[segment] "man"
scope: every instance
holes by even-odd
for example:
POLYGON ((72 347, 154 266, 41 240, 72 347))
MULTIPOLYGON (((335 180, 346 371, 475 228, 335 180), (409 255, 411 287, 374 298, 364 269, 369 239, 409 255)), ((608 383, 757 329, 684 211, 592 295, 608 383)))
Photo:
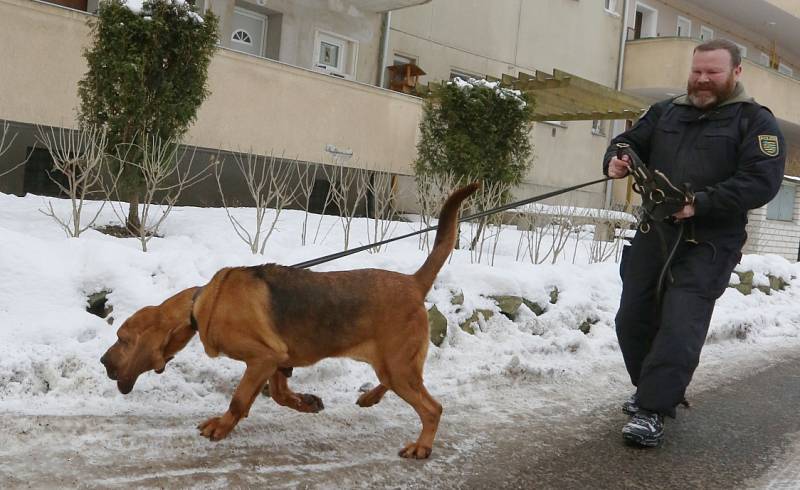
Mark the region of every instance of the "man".
POLYGON ((694 51, 686 95, 657 103, 629 130, 615 137, 604 158, 604 172, 611 178, 624 178, 630 170, 630 157, 616 158, 616 143, 627 143, 649 169, 661 171, 677 189, 691 189, 682 208, 666 220, 653 224, 650 233, 637 232, 630 247, 623 254, 621 269, 623 289, 616 321, 617 334, 625 364, 636 392, 622 407, 632 417, 621 432, 627 441, 644 446, 657 446, 662 442, 664 416, 675 417, 675 407, 684 400, 685 391, 698 364, 716 299, 724 292, 746 239, 747 210, 764 206, 776 195, 782 181, 785 159, 785 147, 783 137, 771 112, 748 97, 738 80, 742 71, 740 51, 735 44, 724 40, 714 40, 697 46, 694 51), (658 290, 659 279, 673 245, 676 250, 666 268, 662 289, 658 290), (688 237, 679 233, 680 229, 693 231, 688 237))

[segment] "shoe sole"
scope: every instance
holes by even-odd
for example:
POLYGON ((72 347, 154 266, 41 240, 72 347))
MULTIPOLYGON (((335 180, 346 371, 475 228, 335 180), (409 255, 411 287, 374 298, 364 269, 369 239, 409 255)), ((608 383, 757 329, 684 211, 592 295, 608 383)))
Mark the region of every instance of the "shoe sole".
POLYGON ((623 432, 623 438, 628 442, 644 447, 656 447, 660 446, 664 438, 660 436, 655 438, 651 437, 644 436, 639 434, 623 432))

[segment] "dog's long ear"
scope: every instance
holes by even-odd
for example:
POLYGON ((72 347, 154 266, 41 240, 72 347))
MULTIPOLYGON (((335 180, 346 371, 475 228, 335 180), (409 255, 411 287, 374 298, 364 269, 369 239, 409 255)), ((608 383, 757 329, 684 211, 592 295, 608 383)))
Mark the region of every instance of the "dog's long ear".
POLYGON ((187 324, 173 330, 170 335, 163 350, 164 356, 165 358, 169 358, 175 355, 179 351, 183 349, 196 333, 195 329, 192 329, 190 324, 187 321, 187 324))
POLYGON ((176 353, 184 348, 196 332, 191 326, 190 318, 194 292, 198 288, 188 288, 168 299, 160 306, 160 330, 164 332, 164 337, 158 347, 160 358, 155 370, 158 374, 163 371, 165 365, 176 353))

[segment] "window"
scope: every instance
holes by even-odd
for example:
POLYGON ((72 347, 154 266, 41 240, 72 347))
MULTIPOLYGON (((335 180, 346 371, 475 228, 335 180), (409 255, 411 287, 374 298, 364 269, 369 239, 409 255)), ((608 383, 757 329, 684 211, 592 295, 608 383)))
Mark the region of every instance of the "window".
POLYGON ((759 63, 767 67, 771 66, 770 62, 770 58, 769 54, 762 52, 761 51, 759 58, 759 63))
POLYGON ((701 26, 700 31, 700 39, 703 41, 709 41, 714 39, 714 31, 708 27, 704 26, 701 26))
POLYGON ((267 24, 267 18, 264 14, 243 8, 239 7, 235 7, 231 19, 231 34, 229 47, 234 50, 257 56, 263 56, 266 44, 267 24))
POLYGON ((604 9, 608 12, 612 13, 616 13, 616 8, 617 0, 604 0, 604 9))
POLYGON ((314 68, 326 73, 343 78, 351 79, 355 77, 355 70, 358 46, 358 42, 332 33, 321 31, 317 31, 313 58, 314 62, 314 68))
POLYGON ((637 0, 635 10, 634 35, 634 39, 658 37, 658 10, 643 3, 637 0))
POLYGON ((679 37, 691 37, 691 20, 682 16, 678 16, 677 21, 676 35, 679 37))
POLYGON ((407 56, 395 53, 393 61, 393 65, 395 66, 407 64, 418 64, 416 57, 407 56))
POLYGON ((235 31, 234 31, 231 37, 232 41, 248 45, 252 45, 252 40, 250 35, 245 31, 240 29, 235 31))
POLYGON ((462 70, 454 68, 450 70, 449 80, 453 80, 456 78, 460 78, 465 81, 467 81, 471 78, 478 80, 484 78, 483 75, 472 73, 462 70))
POLYGON ((779 63, 778 69, 779 73, 790 76, 793 76, 793 69, 783 63, 779 63))
POLYGON ((593 135, 604 136, 605 136, 605 121, 601 120, 593 120, 592 123, 592 129, 591 131, 593 135))
POLYGON ((767 204, 767 219, 786 221, 793 221, 795 194, 795 186, 788 184, 782 184, 778 193, 774 199, 767 204))
POLYGON ((322 65, 329 69, 332 69, 336 71, 341 71, 341 63, 342 65, 341 55, 344 49, 342 45, 325 41, 321 41, 319 51, 319 57, 318 64, 322 65))
POLYGON ((746 58, 747 54, 747 47, 741 44, 731 40, 735 45, 739 48, 742 59, 746 58))

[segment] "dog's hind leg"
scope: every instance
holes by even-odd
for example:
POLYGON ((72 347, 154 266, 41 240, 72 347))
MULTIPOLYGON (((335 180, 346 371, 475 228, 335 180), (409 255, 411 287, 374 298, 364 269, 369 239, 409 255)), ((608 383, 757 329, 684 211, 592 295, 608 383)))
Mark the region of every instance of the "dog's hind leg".
POLYGON ((322 401, 318 396, 311 394, 299 394, 292 391, 288 386, 286 375, 277 370, 270 379, 269 384, 269 394, 277 404, 305 413, 316 413, 324 409, 324 405, 322 401))
POLYGON ((421 372, 417 372, 408 377, 398 377, 398 373, 392 373, 392 379, 397 381, 392 387, 393 391, 411 405, 419 416, 422 423, 422 430, 416 442, 407 444, 404 448, 399 451, 399 455, 406 458, 424 459, 429 457, 442 413, 442 407, 427 391, 422 381, 421 372))
POLYGON ((442 407, 428 392, 423 383, 422 372, 427 353, 428 341, 427 319, 424 310, 412 330, 419 333, 419 339, 411 340, 406 346, 405 352, 401 351, 386 359, 386 376, 390 388, 414 408, 422 423, 422 430, 416 442, 407 444, 404 448, 399 451, 399 455, 406 458, 425 459, 431 454, 433 442, 437 431, 442 412, 442 407))
POLYGON ((233 430, 240 419, 247 417, 251 406, 267 381, 277 369, 277 363, 262 358, 256 361, 248 361, 244 375, 237 388, 230 403, 229 409, 222 416, 209 419, 197 426, 202 435, 215 442, 224 438, 233 430))
POLYGON ((388 387, 382 384, 380 384, 369 391, 361 395, 356 402, 358 406, 365 407, 369 407, 374 405, 380 402, 385 394, 388 390, 388 387))

